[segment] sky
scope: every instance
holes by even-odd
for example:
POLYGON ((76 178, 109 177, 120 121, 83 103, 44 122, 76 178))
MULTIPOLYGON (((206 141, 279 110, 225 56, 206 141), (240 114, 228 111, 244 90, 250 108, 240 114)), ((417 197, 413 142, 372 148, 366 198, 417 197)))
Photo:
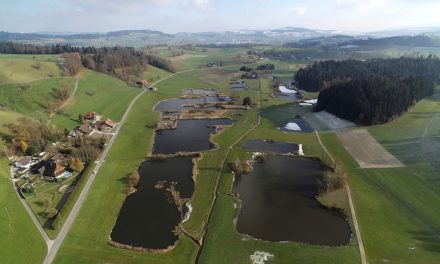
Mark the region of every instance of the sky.
POLYGON ((166 33, 220 31, 250 29, 271 29, 289 26, 317 29, 328 29, 345 31, 368 32, 404 28, 440 26, 440 0, 56 0, 0 0, 0 31, 21 32, 104 32, 129 29, 149 29, 162 31, 166 33))

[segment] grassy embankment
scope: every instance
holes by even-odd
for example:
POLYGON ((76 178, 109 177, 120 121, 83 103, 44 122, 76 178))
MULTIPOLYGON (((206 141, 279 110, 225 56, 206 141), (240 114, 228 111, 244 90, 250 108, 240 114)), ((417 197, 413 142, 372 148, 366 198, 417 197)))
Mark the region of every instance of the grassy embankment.
POLYGON ((29 216, 20 202, 11 183, 9 173, 9 168, 5 160, 0 160, 0 202, 1 206, 0 211, 0 231, 1 235, 0 244, 0 263, 41 263, 45 257, 46 251, 46 244, 29 216))
POLYGON ((358 169, 358 165, 346 151, 333 133, 323 133, 323 140, 329 150, 341 160, 344 167, 348 174, 363 241, 369 263, 381 263, 385 262, 398 263, 437 263, 440 256, 440 240, 438 236, 440 229, 440 208, 436 205, 440 199, 439 171, 438 140, 440 122, 437 113, 440 109, 439 90, 437 89, 436 95, 420 102, 405 115, 385 125, 370 127, 369 132, 389 151, 405 164, 404 168, 380 169, 358 169), (427 151, 423 144, 424 140, 430 140, 428 146, 433 147, 433 151, 427 151), (426 138, 422 139, 426 129, 426 138))

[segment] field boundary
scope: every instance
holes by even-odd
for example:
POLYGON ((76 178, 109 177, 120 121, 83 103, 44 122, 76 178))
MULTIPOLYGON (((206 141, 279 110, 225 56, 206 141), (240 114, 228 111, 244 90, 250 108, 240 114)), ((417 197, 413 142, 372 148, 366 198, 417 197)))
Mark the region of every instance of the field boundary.
MULTIPOLYGON (((359 226, 357 219, 353 201, 352 196, 351 190, 349 184, 347 184, 345 188, 346 190, 349 202, 351 214, 353 219, 353 223, 358 243, 359 251, 361 260, 361 264, 367 264, 365 250, 362 239, 359 226)), ((319 143, 322 148, 332 161, 334 163, 335 163, 335 159, 334 158, 322 142, 318 132, 315 129, 315 133, 319 143)))

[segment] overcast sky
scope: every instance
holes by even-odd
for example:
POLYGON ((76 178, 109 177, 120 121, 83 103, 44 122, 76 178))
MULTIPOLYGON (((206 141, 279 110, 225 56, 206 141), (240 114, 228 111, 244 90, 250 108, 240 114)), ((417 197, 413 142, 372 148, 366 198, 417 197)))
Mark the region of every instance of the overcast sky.
POLYGON ((353 31, 375 31, 408 27, 440 26, 440 0, 59 0, 55 1, 45 0, 0 0, 0 30, 15 32, 103 32, 126 29, 150 29, 163 31, 168 33, 183 32, 217 31, 247 29, 267 29, 294 26, 318 29, 331 29, 353 31))

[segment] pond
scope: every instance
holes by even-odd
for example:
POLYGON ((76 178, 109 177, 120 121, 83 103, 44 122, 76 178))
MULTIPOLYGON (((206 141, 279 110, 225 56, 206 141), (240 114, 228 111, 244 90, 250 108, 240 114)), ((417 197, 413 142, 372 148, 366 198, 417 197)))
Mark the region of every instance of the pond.
POLYGON ((237 223, 237 230, 241 233, 247 234, 255 238, 271 241, 294 241, 317 245, 327 245, 331 246, 344 245, 350 242, 351 236, 350 228, 345 216, 340 212, 323 207, 315 198, 319 194, 320 184, 320 174, 325 169, 319 160, 301 157, 279 156, 268 155, 264 163, 255 163, 253 173, 236 177, 232 191, 239 194, 242 204, 237 223))
POLYGON ((290 119, 280 128, 282 131, 289 132, 297 132, 308 133, 313 132, 313 128, 307 123, 307 121, 300 119, 290 119))
POLYGON ((263 140, 249 140, 245 143, 244 148, 246 151, 259 152, 271 152, 283 154, 291 154, 298 153, 300 149, 300 144, 282 142, 263 140))
POLYGON ((192 177, 192 157, 175 157, 160 161, 149 160, 144 161, 138 169, 140 178, 137 191, 126 198, 111 234, 111 239, 116 242, 121 244, 150 249, 163 249, 174 244, 179 237, 172 232, 182 219, 182 215, 175 204, 171 193, 164 189, 170 187, 171 182, 176 182, 175 187, 180 194, 181 198, 186 199, 192 197, 194 190, 194 183, 192 177))
POLYGON ((188 120, 177 120, 177 129, 161 130, 156 131, 155 140, 153 147, 153 154, 172 154, 180 152, 195 152, 212 149, 214 146, 209 140, 210 135, 216 132, 215 126, 225 126, 232 125, 233 121, 229 119, 192 119, 188 120))
MULTIPOLYGON (((220 102, 219 98, 216 96, 203 96, 205 97, 191 98, 178 98, 167 100, 161 102, 155 107, 154 111, 160 112, 161 111, 173 111, 188 110, 199 109, 193 105, 200 104, 215 103, 220 102)), ((205 108, 203 109, 216 109, 218 108, 214 106, 210 106, 205 108)))

